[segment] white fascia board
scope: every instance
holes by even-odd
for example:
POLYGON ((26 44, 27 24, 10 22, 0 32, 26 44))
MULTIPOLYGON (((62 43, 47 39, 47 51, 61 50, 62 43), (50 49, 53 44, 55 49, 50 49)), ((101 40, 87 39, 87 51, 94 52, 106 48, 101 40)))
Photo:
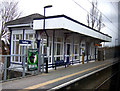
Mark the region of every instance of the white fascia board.
POLYGON ((11 25, 6 26, 9 28, 13 28, 14 26, 14 28, 17 27, 21 27, 28 26, 32 26, 32 24, 30 23, 28 24, 23 24, 11 25))
MULTIPOLYGON (((88 36, 99 39, 101 40, 110 42, 111 40, 111 38, 110 37, 99 32, 93 30, 89 28, 79 24, 75 22, 64 17, 60 17, 58 18, 50 18, 45 20, 45 28, 48 29, 60 29, 61 28, 69 30, 73 32, 75 32, 88 36)), ((39 20, 33 20, 33 30, 39 30, 43 29, 43 19, 39 20)))

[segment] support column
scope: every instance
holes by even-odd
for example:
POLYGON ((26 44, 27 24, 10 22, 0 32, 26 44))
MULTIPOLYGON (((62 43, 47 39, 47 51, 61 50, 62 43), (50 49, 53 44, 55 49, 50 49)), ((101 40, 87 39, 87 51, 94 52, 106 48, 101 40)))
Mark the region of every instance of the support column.
POLYGON ((52 41, 52 67, 54 63, 54 42, 55 34, 55 30, 53 30, 52 41))
POLYGON ((72 64, 73 66, 74 56, 74 34, 72 34, 72 64))
POLYGON ((63 41, 63 59, 65 63, 65 50, 66 48, 65 49, 66 45, 65 47, 66 43, 65 44, 66 41, 64 36, 63 41))
POLYGON ((41 72, 41 67, 40 64, 41 66, 40 62, 41 64, 40 59, 41 58, 40 51, 40 40, 38 40, 38 55, 39 53, 38 58, 38 72, 41 72))
POLYGON ((86 43, 87 45, 86 44, 87 54, 87 62, 88 64, 88 59, 89 53, 88 55, 89 51, 88 49, 89 45, 90 44, 86 43))
POLYGON ((79 50, 79 62, 80 64, 80 60, 81 52, 81 42, 79 38, 79 48, 78 46, 79 50))
MULTIPOLYGON (((12 53, 13 49, 12 51, 13 44, 12 31, 10 28, 10 55, 12 55, 12 53)), ((11 58, 10 56, 10 66, 11 64, 12 56, 11 58)))
POLYGON ((38 52, 38 54, 42 53, 40 52, 40 48, 41 36, 37 34, 39 33, 36 31, 37 44, 38 52))
POLYGON ((96 45, 95 47, 95 62, 96 60, 96 45))
MULTIPOLYGON (((23 41, 25 37, 25 29, 23 29, 23 41)), ((22 47, 22 53, 24 56, 24 49, 25 49, 23 45, 22 47)), ((23 66, 24 57, 22 57, 22 64, 23 66)))
POLYGON ((43 64, 39 61, 41 61, 41 54, 40 50, 41 52, 40 47, 40 41, 41 43, 40 36, 38 39, 38 32, 36 32, 37 39, 37 43, 38 53, 38 72, 41 72, 41 64, 43 64))

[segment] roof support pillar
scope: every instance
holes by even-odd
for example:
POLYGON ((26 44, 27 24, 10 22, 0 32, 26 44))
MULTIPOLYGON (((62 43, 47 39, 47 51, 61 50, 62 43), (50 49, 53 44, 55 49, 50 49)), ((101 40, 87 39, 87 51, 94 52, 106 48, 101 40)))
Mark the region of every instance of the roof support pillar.
POLYGON ((65 54, 66 44, 66 40, 64 35, 63 42, 63 59, 65 62, 65 54))
POLYGON ((52 67, 54 63, 54 42, 55 34, 55 30, 53 30, 52 41, 52 67))
POLYGON ((79 48, 78 46, 79 50, 78 48, 79 52, 79 62, 80 64, 80 60, 81 52, 81 39, 80 38, 82 37, 79 37, 79 48))
POLYGON ((72 34, 72 64, 73 66, 74 56, 74 34, 72 34))

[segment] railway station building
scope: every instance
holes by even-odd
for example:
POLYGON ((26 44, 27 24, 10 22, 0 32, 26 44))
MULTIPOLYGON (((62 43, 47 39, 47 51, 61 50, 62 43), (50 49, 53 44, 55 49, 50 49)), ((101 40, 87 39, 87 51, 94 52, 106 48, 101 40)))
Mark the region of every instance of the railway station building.
MULTIPOLYGON (((25 53, 27 56, 27 50, 30 49, 37 49, 39 50, 39 54, 44 54, 47 59, 48 57, 48 65, 53 64, 57 61, 61 61, 68 62, 71 64, 78 63, 82 62, 82 56, 84 51, 84 61, 97 60, 98 54, 97 52, 98 48, 97 44, 98 45, 102 42, 110 42, 112 38, 112 37, 108 35, 91 28, 78 21, 71 18, 65 15, 60 15, 45 17, 45 31, 43 30, 44 22, 43 24, 44 18, 42 15, 38 14, 34 14, 14 20, 6 23, 6 26, 9 28, 10 32, 10 55, 13 55, 17 54, 22 55, 20 54, 25 53), (22 48, 23 46, 20 46, 19 41, 19 40, 27 40, 31 41, 31 45, 29 46, 24 46, 24 51, 22 48), (48 40, 48 48, 47 45, 47 38, 48 40), (48 35, 47 37, 46 35, 46 31, 48 35)), ((12 65, 13 64, 22 64, 21 58, 19 57, 12 57, 10 61, 12 65)))

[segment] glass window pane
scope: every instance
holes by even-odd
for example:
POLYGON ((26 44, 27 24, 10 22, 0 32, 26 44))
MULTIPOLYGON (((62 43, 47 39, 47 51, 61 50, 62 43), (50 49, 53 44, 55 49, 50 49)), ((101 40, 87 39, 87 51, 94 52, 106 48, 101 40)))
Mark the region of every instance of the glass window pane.
POLYGON ((19 40, 19 36, 20 35, 16 34, 16 40, 19 40))
POLYGON ((22 34, 19 35, 19 40, 23 39, 22 38, 22 34))
POLYGON ((29 34, 29 39, 32 40, 33 40, 33 34, 29 34))
POLYGON ((15 35, 13 33, 13 40, 15 40, 15 35))
POLYGON ((61 42, 61 38, 57 38, 57 42, 61 42))
POLYGON ((15 56, 15 62, 18 62, 18 56, 15 56))
POLYGON ((13 55, 14 53, 15 48, 14 50, 15 43, 13 40, 13 42, 13 55))
POLYGON ((27 54, 27 47, 24 47, 24 53, 27 54))
POLYGON ((49 63, 51 63, 51 56, 49 59, 49 63))
POLYGON ((63 44, 60 44, 60 51, 61 51, 60 55, 64 54, 63 53, 63 44))
POLYGON ((57 44, 57 55, 60 55, 60 44, 57 44))
POLYGON ((75 59, 77 59, 77 56, 75 56, 75 59))
POLYGON ((54 43, 54 55, 56 55, 56 43, 54 43))
POLYGON ((29 45, 29 48, 32 49, 32 42, 30 47, 29 45))
POLYGON ((19 52, 19 42, 17 40, 16 45, 16 51, 15 49, 17 55, 18 54, 19 54, 18 50, 19 52))
POLYGON ((44 55, 47 55, 47 47, 46 43, 43 44, 44 48, 43 51, 44 55))
POLYGON ((29 40, 29 36, 30 35, 26 34, 26 39, 29 40))
POLYGON ((70 39, 67 39, 67 43, 70 43, 70 39))
POLYGON ((37 48, 37 43, 34 43, 34 48, 37 48))
POLYGON ((77 45, 75 45, 75 54, 77 54, 77 45))
POLYGON ((49 46, 49 51, 50 53, 49 54, 51 55, 51 46, 52 48, 51 44, 51 42, 49 46))

